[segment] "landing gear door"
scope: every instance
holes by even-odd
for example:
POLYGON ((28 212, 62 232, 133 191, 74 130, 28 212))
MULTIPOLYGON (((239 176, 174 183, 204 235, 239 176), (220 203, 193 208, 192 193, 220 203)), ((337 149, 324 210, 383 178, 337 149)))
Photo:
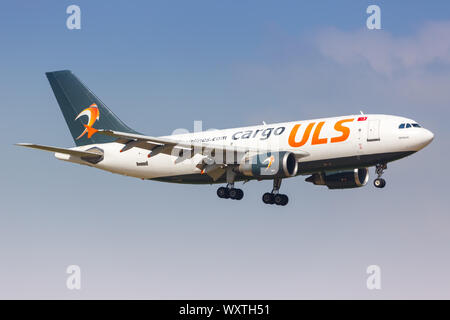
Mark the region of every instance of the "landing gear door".
POLYGON ((368 142, 375 141, 379 141, 380 139, 380 134, 379 130, 380 126, 380 120, 369 120, 368 123, 368 131, 367 140, 368 142))

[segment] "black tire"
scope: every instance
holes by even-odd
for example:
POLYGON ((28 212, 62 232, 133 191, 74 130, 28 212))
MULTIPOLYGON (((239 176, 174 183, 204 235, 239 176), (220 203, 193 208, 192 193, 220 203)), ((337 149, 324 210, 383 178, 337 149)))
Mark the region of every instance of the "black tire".
POLYGON ((271 193, 267 193, 263 194, 263 195, 262 199, 265 204, 274 204, 274 195, 271 193))
POLYGON ((386 181, 385 180, 381 178, 378 178, 374 180, 374 186, 378 188, 384 188, 386 184, 386 181))
POLYGON ((374 186, 377 188, 379 188, 381 184, 381 183, 380 179, 375 179, 373 182, 374 186))
POLYGON ((282 200, 281 204, 282 206, 286 206, 288 204, 289 200, 288 196, 283 194, 284 195, 280 195, 282 196, 282 200))
POLYGON ((238 190, 240 189, 231 188, 230 190, 229 188, 228 194, 229 192, 229 197, 232 199, 237 199, 238 194, 238 190))
POLYGON ((237 194, 235 199, 237 200, 241 200, 243 198, 244 194, 243 190, 241 189, 235 189, 237 190, 237 194))
POLYGON ((229 190, 228 189, 224 187, 221 187, 217 189, 217 194, 219 198, 223 198, 225 199, 230 197, 229 192, 229 190))
POLYGON ((282 205, 283 201, 283 195, 281 194, 278 194, 274 195, 274 203, 277 205, 282 205))

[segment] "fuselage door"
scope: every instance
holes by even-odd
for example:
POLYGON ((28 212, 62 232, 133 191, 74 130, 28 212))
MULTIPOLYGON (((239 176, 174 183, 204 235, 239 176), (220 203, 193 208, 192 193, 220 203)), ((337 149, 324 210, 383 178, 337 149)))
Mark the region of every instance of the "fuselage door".
POLYGON ((369 120, 368 125, 368 130, 367 141, 379 141, 380 139, 380 134, 379 130, 380 126, 380 120, 369 120))

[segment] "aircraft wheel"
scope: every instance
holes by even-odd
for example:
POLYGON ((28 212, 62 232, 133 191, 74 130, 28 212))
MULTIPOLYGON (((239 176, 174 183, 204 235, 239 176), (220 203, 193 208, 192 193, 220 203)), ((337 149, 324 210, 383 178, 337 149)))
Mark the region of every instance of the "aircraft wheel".
POLYGON ((224 187, 219 187, 217 190, 217 194, 219 198, 225 198, 223 199, 230 198, 229 189, 224 187))
POLYGON ((283 200, 282 194, 276 194, 274 197, 274 203, 277 205, 281 205, 281 204, 283 200))
POLYGON ((287 205, 287 204, 289 200, 287 195, 281 194, 277 194, 274 196, 274 200, 275 204, 283 206, 287 205))
POLYGON ((235 188, 231 188, 230 190, 229 188, 229 197, 232 199, 237 200, 241 200, 243 198, 244 194, 242 190, 240 189, 235 188))
POLYGON ((243 190, 241 189, 237 189, 237 195, 235 199, 237 200, 241 200, 243 198, 244 194, 243 190))
POLYGON ((282 206, 284 206, 288 204, 289 200, 288 196, 283 194, 282 196, 281 194, 282 200, 280 204, 282 206))
POLYGON ((266 204, 274 204, 274 195, 271 193, 265 193, 262 198, 263 202, 266 204))
POLYGON ((385 180, 381 178, 378 178, 374 180, 374 186, 378 188, 384 188, 386 184, 386 181, 385 180))

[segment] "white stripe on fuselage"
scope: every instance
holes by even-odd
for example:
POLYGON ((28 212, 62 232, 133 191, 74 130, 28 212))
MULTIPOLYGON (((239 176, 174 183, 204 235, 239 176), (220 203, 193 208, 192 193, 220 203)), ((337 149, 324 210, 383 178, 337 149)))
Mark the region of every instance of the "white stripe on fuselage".
MULTIPOLYGON (((385 115, 351 115, 348 116, 269 124, 238 128, 190 133, 170 136, 170 138, 187 142, 204 143, 229 146, 258 148, 264 150, 305 151, 310 155, 300 160, 300 166, 302 161, 312 161, 366 155, 396 152, 417 151, 429 143, 426 138, 431 132, 422 128, 413 128, 401 131, 398 127, 400 123, 414 123, 415 121, 401 117, 385 115), (342 120, 349 120, 341 125, 351 130, 346 141, 339 141, 345 137, 345 132, 336 130, 336 123, 342 120), (305 135, 305 131, 311 123, 315 123, 305 143, 299 147, 305 135), (320 132, 316 132, 318 124, 324 122, 320 132), (380 135, 368 142, 369 135, 380 135), (295 126, 299 127, 295 136, 292 131, 295 126), (373 130, 369 133, 369 125, 372 121, 373 130)), ((94 167, 119 174, 146 179, 158 178, 191 174, 200 174, 200 170, 196 166, 204 157, 198 153, 191 158, 180 162, 175 162, 177 157, 161 153, 148 158, 149 151, 136 147, 121 153, 124 144, 110 143, 82 146, 73 149, 86 150, 96 145, 104 151, 104 159, 97 164, 88 164, 94 167)), ((60 154, 56 154, 58 159, 84 164, 87 163, 78 158, 60 154)))

